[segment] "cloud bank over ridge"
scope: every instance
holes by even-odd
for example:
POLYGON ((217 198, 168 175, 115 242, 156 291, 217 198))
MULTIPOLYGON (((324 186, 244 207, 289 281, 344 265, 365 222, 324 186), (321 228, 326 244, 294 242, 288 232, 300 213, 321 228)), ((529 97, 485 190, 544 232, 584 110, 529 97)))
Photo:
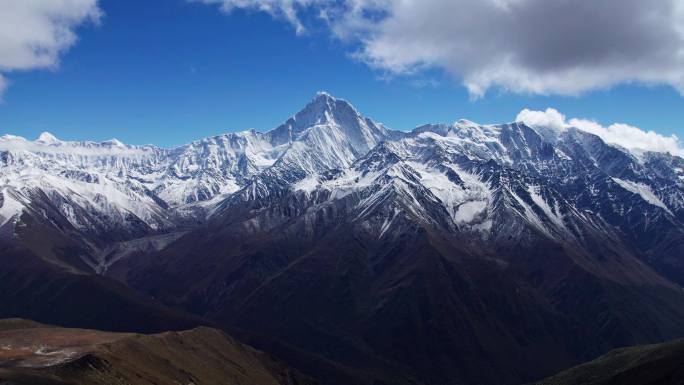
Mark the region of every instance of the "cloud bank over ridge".
POLYGON ((359 48, 353 55, 376 69, 395 75, 410 74, 425 68, 440 68, 459 79, 474 97, 481 97, 492 88, 518 93, 573 95, 626 83, 671 86, 684 94, 684 2, 677 0, 604 0, 598 1, 570 0, 248 0, 189 0, 219 6, 225 13, 239 9, 266 12, 291 23, 299 35, 306 32, 302 15, 316 15, 326 23, 335 37, 356 42, 359 48))
POLYGON ((645 151, 667 152, 684 158, 684 151, 677 135, 665 136, 652 131, 646 131, 637 127, 621 123, 614 123, 608 126, 604 126, 593 120, 574 118, 568 120, 565 115, 552 108, 548 108, 544 111, 537 111, 526 109, 522 110, 516 117, 516 121, 522 122, 532 127, 545 127, 560 131, 570 127, 574 127, 601 137, 605 142, 618 145, 637 153, 645 151))

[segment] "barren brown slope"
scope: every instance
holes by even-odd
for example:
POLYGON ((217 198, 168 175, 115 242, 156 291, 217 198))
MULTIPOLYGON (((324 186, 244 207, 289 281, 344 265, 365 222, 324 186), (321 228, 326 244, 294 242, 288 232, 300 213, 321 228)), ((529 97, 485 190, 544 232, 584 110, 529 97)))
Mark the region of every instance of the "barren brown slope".
POLYGON ((631 347, 614 350, 592 361, 567 370, 541 381, 536 385, 679 385, 684 384, 684 340, 677 340, 672 342, 631 347))
POLYGON ((191 330, 148 335, 104 332, 92 330, 49 327, 20 320, 1 320, 0 325, 0 383, 16 385, 111 385, 115 384, 138 385, 164 384, 225 385, 301 385, 315 384, 311 380, 288 368, 282 363, 270 356, 238 342, 219 330, 203 327, 191 330))

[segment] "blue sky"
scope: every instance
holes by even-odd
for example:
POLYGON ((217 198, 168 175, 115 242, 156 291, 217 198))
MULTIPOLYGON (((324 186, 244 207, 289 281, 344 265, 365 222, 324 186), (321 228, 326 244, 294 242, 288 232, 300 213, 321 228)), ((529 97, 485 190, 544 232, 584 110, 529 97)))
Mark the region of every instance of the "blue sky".
POLYGON ((604 124, 622 122, 667 135, 674 134, 684 138, 684 99, 673 87, 620 84, 601 90, 589 90, 573 96, 547 96, 528 91, 520 93, 492 88, 481 98, 473 98, 458 76, 439 66, 398 74, 368 64, 354 55, 359 50, 359 42, 341 40, 331 35, 325 25, 313 21, 305 33, 297 34, 292 24, 277 15, 252 10, 236 9, 229 13, 221 12, 215 6, 178 0, 141 1, 103 0, 98 3, 103 15, 98 25, 83 23, 75 30, 79 40, 60 54, 59 66, 52 68, 32 68, 8 71, 3 74, 9 83, 0 106, 0 134, 8 133, 33 138, 43 131, 49 131, 63 140, 106 140, 114 137, 126 143, 139 144, 151 143, 170 148, 205 136, 250 128, 267 130, 275 127, 303 106, 321 89, 348 100, 365 115, 396 129, 407 130, 427 122, 450 122, 463 118, 485 123, 512 121, 523 108, 542 110, 552 106, 567 116, 597 120, 604 124))

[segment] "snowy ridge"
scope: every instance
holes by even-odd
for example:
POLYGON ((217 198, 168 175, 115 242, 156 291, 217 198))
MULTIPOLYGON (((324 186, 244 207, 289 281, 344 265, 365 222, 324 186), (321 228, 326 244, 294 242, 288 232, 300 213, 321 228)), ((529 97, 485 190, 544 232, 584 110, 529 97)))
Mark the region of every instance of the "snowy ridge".
POLYGON ((264 133, 253 130, 218 135, 172 149, 149 146, 132 146, 113 140, 98 143, 62 141, 46 132, 33 141, 10 135, 0 136, 0 224, 4 224, 41 200, 55 208, 75 230, 96 235, 116 231, 121 241, 170 232, 220 216, 234 206, 256 201, 259 208, 273 204, 272 197, 302 193, 312 210, 341 201, 352 210, 350 216, 385 237, 405 217, 450 232, 471 233, 478 237, 529 237, 536 233, 553 239, 582 239, 590 232, 612 233, 614 228, 632 226, 623 220, 626 212, 643 212, 644 226, 684 223, 684 160, 667 154, 649 153, 636 155, 607 144, 594 135, 571 129, 558 131, 516 123, 483 126, 463 119, 453 124, 424 125, 406 133, 394 131, 365 117, 347 102, 320 92, 308 105, 277 128, 264 133))
MULTIPOLYGON (((363 117, 347 102, 319 93, 305 108, 281 126, 266 133, 250 130, 207 138, 173 149, 164 149, 153 146, 129 146, 115 140, 100 142, 83 142, 63 141, 48 133, 43 133, 33 142, 17 136, 6 135, 0 138, 0 179, 5 187, 11 187, 14 195, 23 197, 16 201, 8 198, 1 215, 4 220, 17 213, 20 202, 31 202, 37 192, 43 192, 74 227, 85 231, 94 226, 93 220, 102 228, 126 227, 131 220, 141 222, 151 230, 165 231, 174 227, 180 217, 204 215, 213 211, 213 205, 255 182, 254 178, 268 170, 268 178, 287 184, 303 176, 327 170, 347 167, 390 134, 389 130, 363 117)), ((265 180, 263 188, 251 187, 255 190, 268 191, 271 180, 265 180)))
POLYGON ((23 207, 29 202, 22 201, 22 198, 10 187, 3 187, 0 191, 0 227, 12 220, 17 220, 23 211, 23 207))
POLYGON ((667 206, 653 193, 650 186, 644 184, 622 179, 616 178, 612 178, 615 182, 628 191, 641 197, 645 201, 652 205, 659 207, 665 210, 671 214, 671 212, 667 206))

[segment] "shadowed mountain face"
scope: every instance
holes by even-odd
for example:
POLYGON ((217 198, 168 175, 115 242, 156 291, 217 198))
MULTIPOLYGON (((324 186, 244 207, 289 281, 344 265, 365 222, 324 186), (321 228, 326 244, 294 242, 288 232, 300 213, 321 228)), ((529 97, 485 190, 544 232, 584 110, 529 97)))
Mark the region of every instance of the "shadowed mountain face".
POLYGON ((678 340, 673 342, 651 345, 638 346, 614 350, 592 361, 570 369, 539 382, 538 385, 635 385, 680 384, 684 383, 684 341, 678 340))
POLYGON ((0 244, 0 317, 22 317, 75 327, 96 328, 114 331, 156 332, 167 330, 182 330, 209 323, 196 316, 168 308, 151 297, 138 293, 117 281, 94 274, 78 259, 80 245, 51 228, 35 221, 29 216, 24 214, 21 227, 16 229, 16 242, 0 244))
MULTIPOLYGON (((354 383, 399 383, 404 378, 432 383, 520 383, 599 354, 610 347, 668 338, 680 334, 684 302, 678 289, 644 268, 641 284, 631 283, 628 275, 622 283, 616 282, 617 255, 607 255, 603 261, 593 261, 604 276, 585 270, 581 264, 593 262, 553 242, 540 240, 527 246, 503 245, 497 250, 467 238, 455 241, 435 231, 428 231, 403 218, 394 220, 401 229, 379 240, 362 227, 343 223, 326 226, 324 221, 313 225, 322 232, 312 239, 306 236, 306 221, 295 219, 269 233, 241 233, 236 222, 223 223, 220 228, 186 236, 162 253, 137 259, 129 275, 129 284, 166 302, 246 332, 249 343, 273 351, 312 373, 336 383, 348 383, 347 375, 354 376, 354 383), (317 359, 340 363, 342 373, 321 371, 322 365, 307 366, 314 358, 300 355, 302 350, 317 359)), ((623 259, 638 269, 638 260, 623 259)))
POLYGON ((411 132, 395 132, 362 116, 349 103, 322 93, 280 127, 266 133, 250 131, 209 138, 172 150, 108 143, 27 141, 5 136, 0 144, 3 178, 0 235, 9 251, 5 272, 7 312, 62 324, 112 329, 118 316, 130 326, 116 330, 155 330, 164 326, 207 319, 329 384, 425 383, 430 384, 515 384, 536 380, 620 346, 657 342, 684 336, 684 159, 664 153, 632 153, 577 129, 532 128, 520 123, 483 126, 467 121, 418 127, 411 132), (77 310, 86 301, 96 305, 92 314, 77 310), (75 306, 63 312, 51 310, 61 302, 75 306), (88 282, 88 290, 72 290, 76 283, 88 282), (55 296, 33 295, 46 287, 55 296))
POLYGON ((0 380, 3 384, 30 385, 97 385, 125 384, 136 385, 161 384, 183 384, 208 385, 225 384, 248 385, 314 385, 313 381, 286 367, 281 363, 268 355, 241 344, 216 329, 200 328, 187 331, 148 335, 113 333, 82 329, 68 329, 45 326, 31 322, 16 320, 0 320, 0 380))

